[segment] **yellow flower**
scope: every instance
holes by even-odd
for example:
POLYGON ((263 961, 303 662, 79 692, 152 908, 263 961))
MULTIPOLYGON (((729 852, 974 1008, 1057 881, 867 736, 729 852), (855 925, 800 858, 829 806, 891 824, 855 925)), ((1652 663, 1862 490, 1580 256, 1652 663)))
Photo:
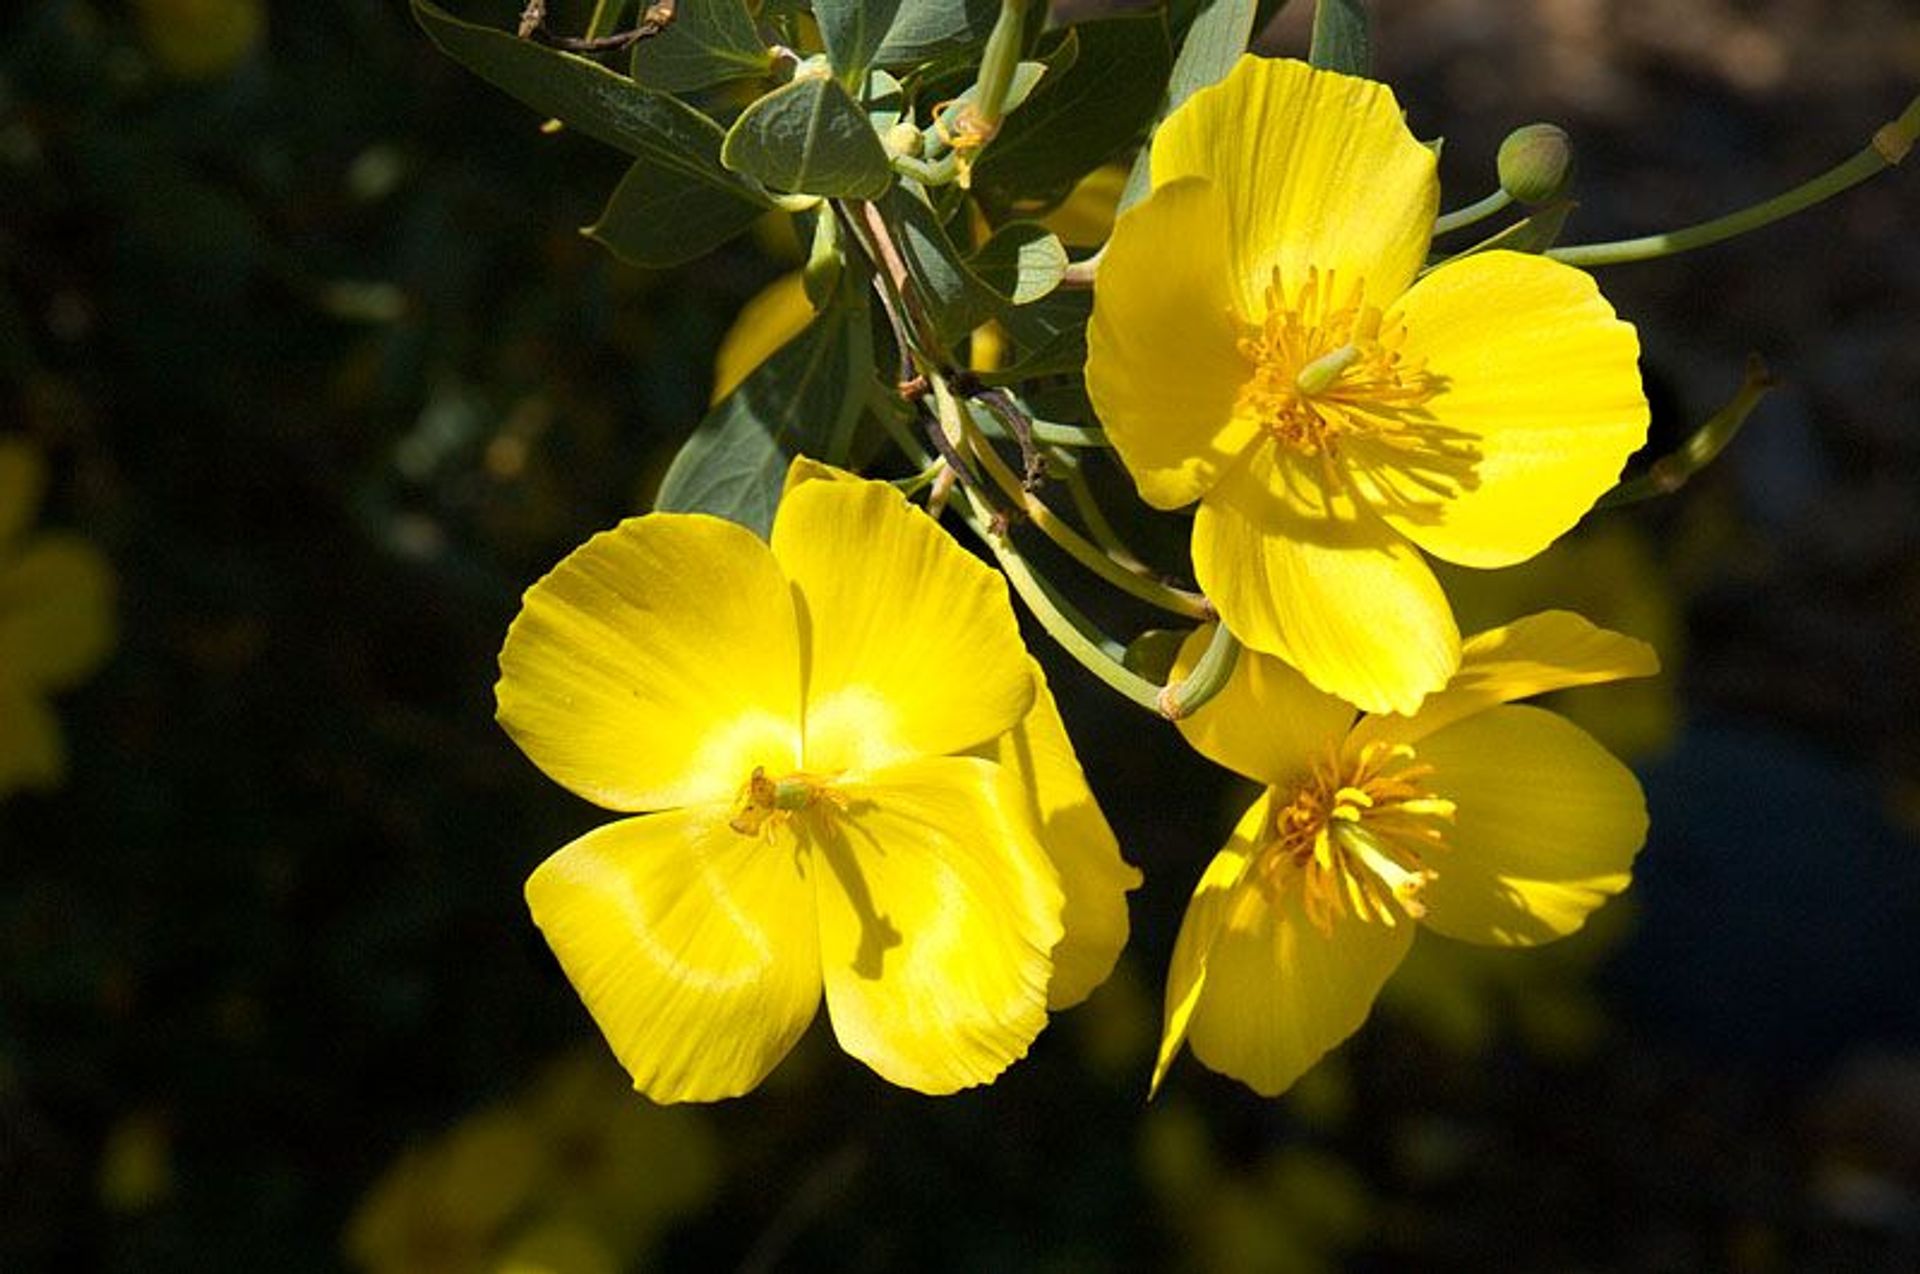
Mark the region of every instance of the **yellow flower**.
POLYGON ((1456 259, 1420 277, 1439 197, 1433 153, 1410 134, 1386 86, 1290 62, 1245 57, 1222 83, 1197 93, 1165 121, 1152 143, 1152 196, 1120 218, 1099 270, 1089 334, 1088 390, 1112 442, 1149 505, 1169 509, 1200 502, 1191 539, 1195 578, 1243 643, 1287 660, 1315 685, 1371 711, 1410 713, 1459 667, 1459 632, 1420 549, 1461 565, 1493 568, 1527 559, 1568 529, 1613 481, 1646 434, 1647 410, 1636 367, 1637 341, 1583 272, 1536 256, 1494 250, 1456 259))
POLYGON ((593 538, 529 591, 500 656, 499 720, 536 765, 571 790, 612 810, 652 812, 604 826, 557 852, 527 882, 532 914, 638 1089, 661 1101, 714 1099, 752 1089, 791 1047, 825 998, 839 1044, 893 1083, 937 1094, 988 1081, 1024 1052, 1052 1008, 1074 1002, 1105 976, 1126 936, 1125 890, 1135 883, 1085 785, 1044 684, 1021 644, 1003 582, 883 483, 839 479, 823 467, 797 461, 767 544, 737 525, 704 515, 651 514, 593 538))
POLYGON ((79 538, 58 534, 24 535, 38 510, 46 475, 38 452, 22 441, 0 439, 0 796, 17 787, 50 787, 59 783, 65 774, 65 750, 59 726, 46 697, 80 683, 103 661, 113 642, 112 572, 98 551, 79 538))
MULTIPOLYGON (((1221 695, 1179 725, 1189 742, 1208 757, 1267 786, 1201 878, 1175 946, 1154 1087, 1185 1041, 1203 1063, 1270 1096, 1279 1093, 1363 1023, 1380 988, 1409 950, 1416 920, 1444 936, 1496 946, 1533 945, 1565 936, 1624 885, 1647 826, 1643 797, 1633 775, 1584 732, 1555 714, 1511 701, 1558 689, 1652 674, 1658 667, 1651 648, 1565 612, 1544 612, 1469 639, 1458 674, 1413 716, 1362 716, 1274 658, 1246 651, 1221 695)), ((1202 629, 1182 649, 1182 668, 1196 661, 1208 635, 1202 629)))

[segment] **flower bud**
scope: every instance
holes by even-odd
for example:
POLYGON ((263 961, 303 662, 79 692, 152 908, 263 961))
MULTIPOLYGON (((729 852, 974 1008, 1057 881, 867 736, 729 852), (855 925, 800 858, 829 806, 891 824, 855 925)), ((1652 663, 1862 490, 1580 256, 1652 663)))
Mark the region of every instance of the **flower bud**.
POLYGON ((883 146, 888 156, 899 156, 918 157, 922 152, 924 143, 921 130, 910 122, 902 121, 891 126, 883 136, 883 146))
POLYGON ((1551 202, 1567 188, 1573 169, 1573 154, 1568 134, 1558 126, 1548 123, 1536 123, 1514 130, 1501 144, 1497 157, 1497 171, 1502 188, 1521 204, 1535 205, 1551 202))

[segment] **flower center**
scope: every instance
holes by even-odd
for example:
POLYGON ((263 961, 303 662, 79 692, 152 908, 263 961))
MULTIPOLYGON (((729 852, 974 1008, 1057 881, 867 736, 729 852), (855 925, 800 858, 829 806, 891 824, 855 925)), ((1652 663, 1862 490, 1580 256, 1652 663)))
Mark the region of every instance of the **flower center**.
POLYGON ((1393 927, 1402 913, 1417 918, 1425 913, 1417 893, 1437 875, 1425 865, 1427 856, 1446 847, 1443 826, 1454 819, 1454 802, 1431 795, 1426 785, 1434 768, 1418 763, 1410 745, 1372 742, 1349 755, 1336 747, 1315 768, 1278 812, 1255 865, 1260 879, 1269 888, 1280 888, 1298 873, 1309 919, 1325 934, 1345 915, 1393 927))
POLYGON ((1256 367, 1239 394, 1238 411, 1254 418, 1277 441, 1306 456, 1338 457, 1343 438, 1366 437, 1403 448, 1425 445, 1410 429, 1409 416, 1440 391, 1439 380, 1399 352, 1407 333, 1401 320, 1365 303, 1362 279, 1341 288, 1332 273, 1309 268, 1304 282, 1289 290, 1277 266, 1265 291, 1265 318, 1240 339, 1239 349, 1256 367))
POLYGON ((824 777, 797 771, 778 779, 768 776, 764 768, 757 766, 741 789, 729 827, 740 835, 758 837, 771 843, 777 831, 787 825, 795 814, 810 811, 844 811, 847 807, 847 798, 824 777))

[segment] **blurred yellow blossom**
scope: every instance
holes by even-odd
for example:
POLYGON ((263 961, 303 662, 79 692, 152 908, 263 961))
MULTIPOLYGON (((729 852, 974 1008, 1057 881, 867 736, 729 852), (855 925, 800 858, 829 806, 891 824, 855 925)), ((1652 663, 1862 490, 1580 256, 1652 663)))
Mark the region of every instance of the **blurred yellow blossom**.
POLYGON ((131 0, 144 43, 158 65, 171 76, 188 80, 211 79, 227 74, 252 52, 263 36, 266 18, 264 0, 131 0))
POLYGON ((1632 633, 1652 647, 1660 658, 1662 674, 1593 693, 1574 691, 1554 696, 1550 706, 1590 732, 1617 755, 1633 760, 1653 755, 1668 745, 1678 727, 1679 707, 1673 680, 1684 658, 1683 628, 1674 583, 1643 532, 1633 522, 1610 518, 1596 520, 1562 539, 1535 558, 1502 571, 1475 571, 1443 565, 1436 571, 1463 625, 1473 630, 1492 627, 1510 617, 1552 607, 1571 609, 1606 627, 1632 633))
POLYGON ((1365 1240, 1374 1207, 1356 1170, 1336 1157, 1300 1146, 1271 1151, 1244 1167, 1231 1167, 1215 1152, 1210 1132, 1199 1113, 1177 1100, 1155 1111, 1143 1125, 1140 1149, 1141 1172, 1170 1224, 1184 1241, 1179 1269, 1234 1274, 1313 1274, 1341 1269, 1343 1253, 1365 1240))
MULTIPOLYGON (((1267 786, 1203 875, 1181 928, 1166 989, 1165 1026, 1153 1083, 1156 1087, 1184 1042, 1203 1063, 1268 1095, 1278 1094, 1363 1023, 1382 985, 1409 952, 1416 921, 1450 937, 1496 946, 1534 945, 1573 933, 1592 910, 1623 888, 1647 827, 1644 799, 1632 774, 1584 732, 1553 713, 1512 702, 1556 689, 1652 674, 1658 663, 1649 647, 1564 612, 1545 612, 1472 638, 1456 677, 1413 716, 1362 716, 1273 657, 1245 651, 1223 692, 1179 725, 1189 742, 1207 757, 1267 786)), ((1202 628, 1184 646, 1176 673, 1196 662, 1211 633, 1202 628)))
POLYGON ((766 543, 739 525, 704 515, 653 513, 595 537, 529 590, 500 655, 499 721, 528 756, 554 780, 604 807, 632 814, 563 847, 532 874, 526 889, 534 917, 637 1088, 659 1101, 710 1100, 751 1090, 789 1051, 824 999, 839 1044, 895 1084, 939 1094, 991 1080, 1025 1051, 1052 1008, 1078 1002, 1108 973, 1127 934, 1124 893, 1137 881, 1090 796, 1043 679, 1022 645, 1003 581, 891 488, 797 460, 766 543))
POLYGON ((581 1053, 556 1062, 527 1093, 478 1112, 432 1143, 409 1150, 373 1185, 349 1223, 344 1246, 352 1263, 371 1274, 462 1274, 513 1271, 529 1274, 597 1274, 629 1268, 669 1224, 703 1206, 718 1184, 717 1140, 697 1111, 663 1109, 635 1101, 617 1069, 599 1055, 581 1053))
POLYGON ((1568 529, 1617 478, 1628 455, 1644 441, 1649 414, 1637 370, 1638 341, 1583 272, 1536 255, 1493 250, 1460 257, 1421 275, 1439 199, 1434 153, 1415 139, 1384 84, 1247 55, 1221 83, 1197 92, 1166 119, 1152 141, 1152 195, 1118 219, 1099 270, 1088 334, 1087 392, 1144 501, 1167 510, 1199 502, 1191 538, 1194 575, 1228 627, 1248 647, 1284 658, 1317 687, 1370 711, 1410 713, 1451 678, 1461 661, 1458 627, 1422 552, 1472 567, 1506 566, 1534 555, 1568 529))
POLYGON ((46 470, 38 451, 23 441, 0 438, 0 796, 15 788, 56 786, 66 770, 65 742, 46 697, 83 682, 104 660, 114 640, 113 575, 101 553, 78 537, 56 533, 28 534, 44 493, 46 470))
POLYGON ((110 1132, 101 1155, 98 1184, 102 1204, 110 1211, 129 1214, 146 1211, 166 1199, 173 1190, 172 1137, 170 1122, 165 1113, 144 1110, 121 1119, 110 1132))

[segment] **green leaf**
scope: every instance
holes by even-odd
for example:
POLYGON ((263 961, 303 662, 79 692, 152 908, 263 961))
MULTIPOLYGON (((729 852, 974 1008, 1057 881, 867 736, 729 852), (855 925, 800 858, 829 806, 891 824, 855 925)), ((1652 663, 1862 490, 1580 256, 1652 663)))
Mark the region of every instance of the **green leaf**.
POLYGON ((902 6, 904 0, 814 0, 813 9, 829 62, 846 83, 859 83, 885 41, 888 31, 902 6))
POLYGON ((882 134, 904 118, 906 107, 905 93, 900 81, 888 72, 874 68, 868 72, 861 98, 876 134, 882 134))
MULTIPOLYGON (((1185 102, 1193 93, 1224 78, 1245 51, 1253 33, 1258 7, 1256 0, 1205 0, 1205 6, 1193 17, 1172 68, 1162 115, 1168 114, 1185 102)), ((1135 161, 1116 209, 1122 213, 1150 193, 1150 148, 1143 148, 1135 161)))
POLYGON ((660 34, 635 44, 631 60, 632 79, 648 87, 670 93, 691 91, 734 80, 764 75, 770 67, 772 55, 760 37, 743 0, 681 0, 674 20, 660 34))
POLYGON ((628 263, 661 269, 697 259, 750 227, 766 208, 762 202, 749 202, 646 157, 635 161, 616 187, 597 221, 582 231, 628 263))
POLYGON ((813 9, 830 62, 844 83, 857 85, 870 66, 911 66, 985 40, 998 16, 999 0, 815 0, 813 9))
POLYGON ((1313 66, 1360 76, 1368 75, 1370 67, 1370 41, 1368 21, 1364 0, 1316 0, 1308 62, 1313 66))
MULTIPOLYGON (((999 0, 900 0, 893 20, 873 61, 885 66, 910 66, 984 42, 999 15, 999 0)), ((829 0, 817 0, 817 6, 829 0)))
POLYGON ((765 537, 770 531, 787 466, 794 455, 804 453, 843 465, 868 394, 865 383, 871 377, 872 353, 864 307, 842 302, 832 306, 752 373, 702 420, 670 465, 654 503, 657 510, 710 513, 737 521, 765 537))
POLYGON ((1013 341, 1017 353, 1010 363, 986 379, 994 383, 1009 383, 1035 377, 1079 373, 1086 361, 1085 328, 1091 314, 1091 289, 1057 289, 1035 303, 1008 309, 997 317, 1013 341))
POLYGON ((756 100, 741 114, 727 134, 721 157, 726 166, 780 190, 831 197, 869 199, 880 195, 891 184, 891 167, 866 113, 837 81, 818 76, 797 79, 756 100))
POLYGON ((979 326, 981 317, 990 307, 981 294, 987 286, 975 277, 932 208, 903 186, 895 186, 879 204, 888 224, 894 228, 896 241, 916 291, 932 313, 933 325, 944 339, 955 340, 979 326))
POLYGON ((1173 111, 1196 91, 1222 79, 1245 52, 1252 37, 1257 7, 1256 0, 1213 0, 1195 16, 1182 44, 1169 81, 1166 113, 1173 111))
POLYGON ((1048 58, 1048 75, 1018 112, 1009 116, 973 171, 973 189, 988 201, 1004 206, 1023 200, 1054 201, 1065 195, 1075 181, 1136 140, 1156 115, 1171 67, 1171 52, 1163 15, 1151 13, 1086 23, 1071 29, 1048 58))
POLYGON ((1035 222, 1013 222, 1001 228, 974 254, 969 263, 976 277, 989 289, 1015 306, 1027 305, 1047 295, 1058 286, 1068 263, 1066 250, 1056 236, 1035 222))
POLYGON ((545 116, 559 117, 573 128, 690 183, 711 188, 714 207, 735 202, 758 209, 771 206, 758 186, 728 171, 720 163, 722 132, 710 119, 675 99, 646 89, 592 61, 519 39, 512 34, 456 20, 428 0, 412 0, 414 14, 431 39, 446 53, 545 116))

